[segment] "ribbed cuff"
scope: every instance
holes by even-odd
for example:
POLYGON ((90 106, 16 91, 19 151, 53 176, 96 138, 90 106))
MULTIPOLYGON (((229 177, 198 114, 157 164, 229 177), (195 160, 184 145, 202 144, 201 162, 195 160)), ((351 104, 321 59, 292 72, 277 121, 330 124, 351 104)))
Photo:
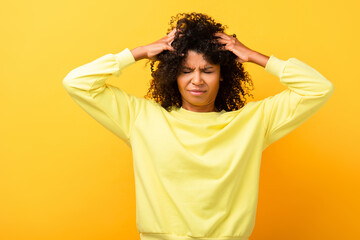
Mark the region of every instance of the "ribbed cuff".
POLYGON ((119 64, 119 69, 125 68, 127 66, 137 61, 134 58, 134 57, 131 52, 128 48, 127 48, 122 51, 114 55, 116 59, 119 64))
POLYGON ((280 78, 281 74, 283 71, 286 64, 286 61, 277 58, 273 55, 271 55, 265 67, 265 71, 266 71, 280 78))

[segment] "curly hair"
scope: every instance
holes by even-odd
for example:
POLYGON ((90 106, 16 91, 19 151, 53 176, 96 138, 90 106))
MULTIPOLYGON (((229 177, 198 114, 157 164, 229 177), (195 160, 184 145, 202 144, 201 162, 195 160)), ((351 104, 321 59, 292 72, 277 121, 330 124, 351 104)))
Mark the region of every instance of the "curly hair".
MULTIPOLYGON (((177 82, 177 77, 180 72, 182 65, 188 54, 188 50, 192 50, 203 55, 205 60, 215 65, 220 64, 220 74, 223 79, 220 83, 219 89, 215 101, 215 107, 220 111, 233 111, 242 108, 246 102, 245 95, 254 96, 248 91, 253 89, 253 84, 249 75, 244 69, 242 63, 236 61, 237 56, 233 52, 222 49, 224 45, 218 42, 214 33, 219 32, 223 33, 227 26, 215 22, 212 18, 205 14, 193 12, 191 13, 179 13, 175 16, 171 17, 170 26, 167 33, 168 35, 175 27, 177 30, 173 41, 171 45, 176 51, 165 50, 156 56, 156 60, 149 60, 151 67, 151 75, 152 77, 148 91, 144 98, 148 99, 152 99, 168 111, 172 110, 174 106, 180 108, 182 105, 182 99, 177 82)), ((234 33, 232 36, 237 37, 234 33)))

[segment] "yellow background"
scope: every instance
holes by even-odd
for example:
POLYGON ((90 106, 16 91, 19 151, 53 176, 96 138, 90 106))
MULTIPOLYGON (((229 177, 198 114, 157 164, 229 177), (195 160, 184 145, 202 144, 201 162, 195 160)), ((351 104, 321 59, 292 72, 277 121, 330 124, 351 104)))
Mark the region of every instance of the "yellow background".
MULTIPOLYGON (((266 1, 198 1, 192 0, 170 1, 75 1, 26 1, 6 1, 1 4, 0 17, 1 30, 0 87, 1 120, 0 133, 0 240, 97 239, 140 239, 136 229, 134 180, 131 149, 87 114, 72 100, 63 87, 62 81, 69 71, 109 53, 117 53, 126 48, 130 49, 153 42, 165 35, 171 17, 179 12, 201 12, 228 26, 227 34, 235 33, 240 41, 250 48, 269 56, 273 54, 283 60, 295 57, 316 69, 335 85, 335 93, 319 112, 298 128, 266 149, 263 154, 256 225, 250 240, 360 239, 359 227, 360 203, 359 184, 360 157, 359 150, 359 8, 358 1, 303 0, 299 1, 278 0, 266 1)), ((128 67, 119 78, 112 78, 108 81, 139 97, 145 96, 150 78, 150 65, 145 66, 146 59, 128 67)), ((254 102, 286 89, 276 77, 264 71, 263 67, 250 63, 244 63, 254 82, 254 102)))

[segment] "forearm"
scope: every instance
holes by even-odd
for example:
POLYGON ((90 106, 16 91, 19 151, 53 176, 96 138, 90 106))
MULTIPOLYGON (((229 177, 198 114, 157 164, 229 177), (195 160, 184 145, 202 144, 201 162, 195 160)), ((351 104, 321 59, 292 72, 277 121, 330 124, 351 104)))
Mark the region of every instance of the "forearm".
POLYGON ((131 50, 130 50, 136 61, 146 58, 146 53, 143 46, 140 46, 135 48, 131 50))
POLYGON ((252 62, 257 64, 265 68, 266 65, 269 59, 269 56, 267 56, 256 51, 252 50, 250 54, 249 55, 249 62, 252 62))
POLYGON ((117 77, 120 73, 122 69, 131 64, 135 62, 131 53, 128 48, 116 54, 107 54, 86 64, 80 66, 72 70, 67 74, 63 80, 63 84, 67 91, 77 94, 89 94, 87 92, 93 92, 91 91, 99 92, 99 88, 105 88, 105 81, 113 75, 117 77))

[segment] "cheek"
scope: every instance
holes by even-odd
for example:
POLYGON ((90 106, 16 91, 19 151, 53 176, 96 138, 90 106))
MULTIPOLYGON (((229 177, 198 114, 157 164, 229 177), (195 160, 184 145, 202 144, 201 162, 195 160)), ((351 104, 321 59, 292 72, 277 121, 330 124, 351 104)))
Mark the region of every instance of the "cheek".
POLYGON ((186 83, 184 79, 180 77, 177 79, 177 82, 178 88, 182 89, 181 90, 185 87, 186 83))
POLYGON ((219 77, 215 76, 213 79, 212 78, 210 82, 209 80, 209 86, 210 84, 212 88, 216 88, 219 87, 220 82, 219 77))

